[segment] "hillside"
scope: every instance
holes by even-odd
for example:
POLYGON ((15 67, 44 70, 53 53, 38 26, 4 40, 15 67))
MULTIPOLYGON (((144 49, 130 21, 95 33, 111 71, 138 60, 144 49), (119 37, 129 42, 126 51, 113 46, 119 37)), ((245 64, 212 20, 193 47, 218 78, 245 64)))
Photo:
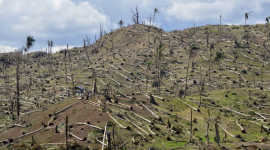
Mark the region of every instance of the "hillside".
POLYGON ((20 149, 27 148, 47 149, 51 148, 64 149, 67 133, 70 147, 85 149, 101 149, 104 140, 104 148, 119 149, 170 149, 234 149, 238 148, 249 149, 266 149, 270 146, 270 142, 266 139, 269 134, 270 97, 269 88, 269 62, 269 27, 259 24, 250 26, 225 26, 209 25, 177 31, 167 32, 157 28, 143 25, 134 25, 118 29, 104 35, 92 44, 65 50, 52 54, 47 54, 43 52, 36 52, 20 55, 19 71, 20 107, 20 118, 17 114, 16 87, 17 83, 16 74, 17 53, 6 53, 0 55, 1 73, 0 80, 1 88, 0 113, 0 139, 1 149, 20 149), (103 135, 108 135, 105 141, 103 135))

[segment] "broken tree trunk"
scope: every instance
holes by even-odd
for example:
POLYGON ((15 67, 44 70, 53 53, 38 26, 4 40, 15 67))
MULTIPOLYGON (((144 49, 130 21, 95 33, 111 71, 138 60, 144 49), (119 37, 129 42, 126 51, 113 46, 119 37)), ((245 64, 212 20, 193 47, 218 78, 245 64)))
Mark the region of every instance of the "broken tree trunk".
POLYGON ((237 136, 234 135, 230 133, 224 128, 219 124, 218 125, 219 127, 232 137, 236 138, 237 136))
POLYGON ((136 127, 142 131, 147 135, 149 136, 151 135, 137 125, 125 117, 122 117, 125 119, 136 127))
POLYGON ((246 133, 245 129, 237 122, 236 123, 241 129, 242 133, 246 133))
POLYGON ((108 113, 111 118, 122 128, 125 129, 127 129, 127 127, 125 127, 122 125, 114 118, 108 113))
POLYGON ((188 104, 182 100, 178 98, 177 99, 184 103, 188 106, 196 111, 197 111, 199 110, 194 107, 188 104))
POLYGON ((103 138, 102 146, 102 150, 104 150, 104 144, 105 146, 104 142, 105 144, 105 138, 106 134, 107 130, 106 132, 107 126, 106 124, 105 126, 103 138))
POLYGON ((151 93, 150 92, 149 98, 150 96, 150 103, 158 106, 158 105, 155 100, 151 93))
POLYGON ((157 119, 161 118, 154 113, 142 103, 140 101, 140 104, 146 108, 149 112, 157 118, 159 118, 157 119))

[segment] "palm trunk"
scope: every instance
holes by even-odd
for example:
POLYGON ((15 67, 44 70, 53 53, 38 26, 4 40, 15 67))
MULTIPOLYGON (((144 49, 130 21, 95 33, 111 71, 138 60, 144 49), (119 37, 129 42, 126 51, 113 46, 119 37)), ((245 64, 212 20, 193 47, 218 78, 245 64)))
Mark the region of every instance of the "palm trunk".
POLYGON ((68 44, 67 46, 67 49, 65 51, 65 59, 64 57, 65 61, 65 78, 67 84, 67 74, 66 61, 66 57, 68 48, 68 44))
POLYGON ((20 113, 20 104, 19 97, 20 93, 19 88, 19 68, 20 60, 20 56, 18 55, 20 55, 18 52, 17 56, 18 54, 17 58, 17 62, 16 73, 16 80, 17 82, 16 87, 17 93, 16 91, 17 97, 16 98, 17 112, 17 116, 19 119, 20 113))

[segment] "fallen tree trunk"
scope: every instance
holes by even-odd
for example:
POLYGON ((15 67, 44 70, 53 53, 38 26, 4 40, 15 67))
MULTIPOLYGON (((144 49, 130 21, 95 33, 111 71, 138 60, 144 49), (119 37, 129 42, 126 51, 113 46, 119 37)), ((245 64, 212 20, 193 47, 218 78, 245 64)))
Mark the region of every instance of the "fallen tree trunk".
POLYGON ((150 134, 145 131, 137 125, 125 117, 122 117, 132 124, 145 133, 146 135, 150 136, 150 134))
POLYGON ((126 110, 130 110, 129 109, 123 106, 118 105, 110 102, 104 102, 107 104, 121 108, 126 110))
POLYGON ((241 129, 242 133, 246 133, 246 132, 242 126, 237 122, 236 123, 241 129))
POLYGON ((154 97, 159 99, 164 100, 164 98, 154 95, 151 95, 154 97))
POLYGON ((238 112, 234 110, 230 109, 226 107, 222 107, 224 108, 231 111, 244 116, 248 117, 248 115, 238 112))
POLYGON ((146 108, 150 113, 158 119, 161 117, 158 116, 144 105, 144 104, 140 102, 140 104, 146 108))
POLYGON ((71 106, 68 106, 54 113, 57 114, 58 114, 62 112, 63 111, 64 111, 69 108, 83 101, 79 101, 75 103, 70 105, 71 106))
POLYGON ((127 127, 125 127, 122 125, 114 118, 108 113, 108 114, 120 127, 124 129, 127 129, 127 127))
POLYGON ((71 135, 80 141, 85 141, 86 139, 86 137, 82 139, 71 133, 67 133, 71 135))
POLYGON ((237 137, 234 135, 233 135, 230 133, 224 128, 219 124, 218 124, 221 129, 222 129, 228 134, 233 137, 237 137))
POLYGON ((108 75, 104 75, 116 83, 120 86, 122 85, 114 79, 108 76, 108 75))
POLYGON ((196 111, 197 111, 199 110, 194 107, 188 104, 182 100, 178 98, 177 99, 184 103, 188 106, 196 111))
POLYGON ((250 121, 258 125, 263 127, 268 130, 270 129, 270 128, 258 123, 254 121, 250 121))
POLYGON ((92 124, 82 123, 77 123, 76 126, 81 125, 87 125, 91 127, 95 128, 101 131, 103 130, 103 129, 97 126, 91 125, 92 124))
POLYGON ((106 85, 102 80, 97 77, 97 78, 102 84, 106 86, 106 85))
POLYGON ((151 121, 133 112, 131 113, 142 119, 149 123, 151 123, 151 121))

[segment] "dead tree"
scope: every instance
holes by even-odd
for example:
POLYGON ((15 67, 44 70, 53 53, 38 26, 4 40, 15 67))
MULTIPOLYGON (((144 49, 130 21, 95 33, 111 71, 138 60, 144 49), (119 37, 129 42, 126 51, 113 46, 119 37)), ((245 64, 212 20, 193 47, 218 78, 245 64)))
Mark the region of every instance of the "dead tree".
POLYGON ((20 65, 22 50, 20 50, 16 52, 15 55, 15 61, 14 59, 16 66, 16 83, 17 81, 16 86, 16 102, 17 114, 18 119, 20 115, 20 96, 19 98, 20 94, 19 81, 20 80, 19 77, 19 73, 20 65))
POLYGON ((65 50, 65 54, 64 52, 65 58, 64 56, 65 61, 64 59, 65 63, 65 79, 67 84, 67 75, 66 62, 66 57, 67 53, 68 45, 67 43, 67 49, 66 48, 65 50))
POLYGON ((65 128, 65 139, 66 149, 68 149, 68 117, 66 114, 65 123, 66 123, 65 128))
POLYGON ((135 13, 132 9, 131 11, 132 15, 132 20, 135 24, 139 24, 139 15, 138 6, 135 7, 135 13))

